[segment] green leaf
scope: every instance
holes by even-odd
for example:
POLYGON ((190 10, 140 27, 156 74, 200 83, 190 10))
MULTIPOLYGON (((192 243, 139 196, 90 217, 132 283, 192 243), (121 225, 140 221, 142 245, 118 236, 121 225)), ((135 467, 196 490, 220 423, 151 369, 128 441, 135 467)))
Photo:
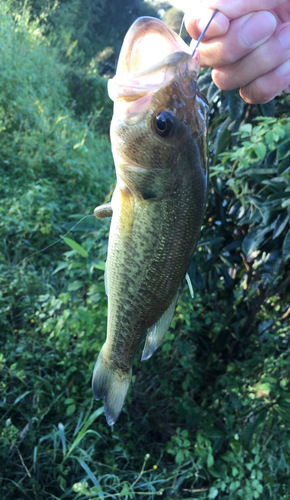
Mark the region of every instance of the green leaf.
POLYGON ((283 201, 281 205, 283 207, 281 208, 285 208, 289 206, 290 206, 290 199, 289 197, 284 201, 283 201))
POLYGON ((61 262, 53 272, 52 275, 54 275, 59 272, 59 271, 67 268, 69 264, 66 262, 61 262))
POLYGON ((104 494, 101 486, 95 475, 93 473, 89 466, 88 466, 82 458, 76 457, 77 460, 81 466, 87 474, 89 478, 97 489, 98 497, 102 499, 104 498, 104 494))
POLYGON ((282 221, 281 218, 282 218, 281 214, 279 214, 277 219, 273 233, 273 239, 277 238, 283 231, 287 224, 290 218, 290 217, 288 214, 282 221))
POLYGON ((290 409, 290 398, 286 399, 288 398, 282 398, 277 401, 277 403, 278 405, 283 407, 286 408, 290 409))
POLYGON ((242 114, 243 114, 244 108, 245 103, 243 99, 240 97, 238 88, 234 90, 230 91, 229 98, 229 110, 231 118, 236 120, 237 119, 241 118, 242 114))
POLYGON ((268 117, 274 116, 275 110, 275 99, 273 99, 267 103, 259 105, 261 112, 263 116, 268 117))
POLYGON ((73 240, 69 238, 65 237, 62 237, 63 241, 71 248, 74 250, 80 255, 86 258, 88 257, 88 252, 79 244, 73 240))
POLYGON ((290 154, 290 140, 285 140, 287 141, 283 141, 283 143, 278 147, 277 154, 277 159, 280 160, 285 158, 289 156, 290 154))
POLYGON ((259 426, 264 423, 267 417, 268 412, 268 408, 263 408, 246 426, 241 436, 243 445, 246 447, 244 448, 250 449, 252 444, 254 444, 253 441, 255 437, 255 435, 259 426))
POLYGON ((267 151, 267 149, 264 143, 260 142, 254 145, 254 149, 255 153, 260 160, 263 160, 265 158, 267 151))
POLYGON ((190 277, 188 273, 186 273, 186 280, 190 294, 190 295, 193 300, 194 296, 194 292, 192 284, 190 277))
POLYGON ((182 450, 179 450, 176 455, 175 460, 178 465, 180 465, 184 460, 184 454, 182 450))
POLYGON ((205 286, 205 281, 202 274, 194 263, 192 263, 188 271, 189 277, 191 282, 195 289, 200 290, 204 290, 205 286))
POLYGON ((231 451, 227 451, 220 457, 227 462, 231 463, 231 462, 235 463, 236 459, 235 455, 231 451))
POLYGON ((105 271, 106 263, 105 261, 99 261, 94 264, 94 268, 104 271, 105 271))
POLYGON ((285 237, 283 244, 282 251, 283 258, 286 262, 290 257, 290 229, 289 229, 285 237))
POLYGON ((262 175, 264 176, 271 175, 275 175, 277 172, 278 171, 274 168, 250 168, 245 171, 237 172, 236 175, 238 177, 242 177, 246 175, 254 177, 258 175, 262 175))
POLYGON ((224 241, 224 238, 222 237, 216 237, 214 238, 207 238, 202 240, 198 242, 197 246, 199 247, 208 246, 212 246, 218 244, 218 245, 224 241))
POLYGON ((104 407, 101 407, 96 410, 93 413, 86 421, 83 425, 76 438, 72 444, 68 452, 67 457, 69 456, 81 440, 85 435, 88 429, 93 422, 103 413, 104 413, 104 407))
POLYGON ((219 493, 217 488, 213 487, 211 487, 209 491, 209 495, 208 498, 209 500, 213 500, 217 497, 218 493, 219 493))
POLYGON ((59 428, 60 436, 62 443, 63 455, 65 458, 66 452, 66 444, 65 429, 62 423, 59 423, 58 428, 59 428))
POLYGON ((13 404, 13 405, 17 404, 29 394, 32 392, 30 391, 25 391, 25 392, 15 399, 15 400, 13 404))
POLYGON ((69 283, 68 287, 68 291, 75 291, 81 288, 84 284, 84 282, 80 280, 77 280, 71 283, 69 283))
POLYGON ((221 273, 224 278, 226 283, 228 286, 232 286, 233 284, 233 280, 229 273, 229 272, 226 268, 222 267, 221 266, 220 271, 221 273))
POLYGON ((248 257, 255 251, 257 246, 256 243, 255 239, 256 237, 256 232, 251 232, 250 230, 246 236, 243 241, 242 244, 242 249, 246 257, 248 257))
POLYGON ((198 84, 198 88, 202 91, 208 87, 212 82, 211 71, 209 70, 208 69, 205 73, 198 77, 198 81, 197 79, 198 84))
POLYGON ((68 405, 66 411, 66 415, 70 416, 74 413, 76 409, 76 405, 74 404, 70 404, 72 405, 68 405))
POLYGON ((272 130, 269 130, 266 134, 265 139, 267 143, 268 144, 272 144, 274 141, 273 134, 272 130))
POLYGON ((232 467, 232 473, 233 477, 236 477, 239 473, 238 469, 236 467, 232 467))
POLYGON ((277 404, 276 406, 275 404, 275 409, 276 411, 282 418, 284 420, 287 422, 290 422, 290 410, 288 408, 284 408, 281 404, 281 406, 277 404))
POLYGON ((229 128, 229 124, 231 123, 231 117, 227 117, 224 121, 220 126, 217 132, 216 137, 214 143, 214 163, 216 163, 216 158, 217 160, 218 155, 224 151, 230 139, 231 135, 231 134, 228 128, 229 128))
POLYGON ((287 171, 287 170, 290 166, 290 157, 286 157, 285 159, 279 162, 277 169, 277 173, 280 174, 281 174, 287 171))
POLYGON ((69 404, 70 404, 74 403, 74 399, 72 398, 66 398, 64 402, 64 403, 68 405, 69 404))
POLYGON ((251 135, 252 133, 252 124, 248 123, 247 123, 243 125, 242 125, 239 130, 239 133, 242 133, 240 132, 247 134, 247 135, 251 135))
POLYGON ((208 453, 207 458, 207 467, 210 468, 214 465, 214 458, 212 454, 210 453, 208 453))
POLYGON ((214 99, 220 92, 220 89, 215 85, 213 81, 212 81, 208 89, 207 94, 207 99, 210 104, 214 99))

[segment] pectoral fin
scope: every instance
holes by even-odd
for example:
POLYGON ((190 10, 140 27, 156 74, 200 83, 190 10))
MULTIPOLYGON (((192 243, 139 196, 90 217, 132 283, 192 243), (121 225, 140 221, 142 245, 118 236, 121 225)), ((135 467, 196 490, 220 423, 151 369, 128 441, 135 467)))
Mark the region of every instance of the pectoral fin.
POLYGON ((170 325, 175 309, 177 300, 179 293, 178 293, 168 308, 159 320, 149 330, 148 328, 145 344, 142 355, 141 360, 142 361, 149 359, 159 346, 163 339, 170 325))
POLYGON ((112 217, 113 212, 112 208, 111 203, 107 203, 97 207, 94 210, 94 214, 96 218, 101 219, 108 217, 112 217))

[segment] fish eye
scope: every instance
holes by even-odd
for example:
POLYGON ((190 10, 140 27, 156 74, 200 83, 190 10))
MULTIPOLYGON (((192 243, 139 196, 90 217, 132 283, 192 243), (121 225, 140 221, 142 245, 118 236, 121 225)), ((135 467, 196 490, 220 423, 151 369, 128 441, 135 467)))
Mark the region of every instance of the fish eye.
POLYGON ((172 133, 174 125, 174 117, 172 113, 167 111, 161 111, 155 116, 154 121, 154 128, 157 134, 162 137, 167 137, 172 133))

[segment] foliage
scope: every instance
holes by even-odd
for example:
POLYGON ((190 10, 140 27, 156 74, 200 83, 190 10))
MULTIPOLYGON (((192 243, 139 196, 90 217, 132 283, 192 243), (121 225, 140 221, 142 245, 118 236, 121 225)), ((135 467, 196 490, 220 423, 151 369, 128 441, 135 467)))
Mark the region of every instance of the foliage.
POLYGON ((153 5, 139 0, 111 0, 107 2, 103 0, 60 0, 56 2, 45 0, 11 0, 12 4, 20 8, 24 5, 30 6, 31 18, 40 18, 44 24, 46 34, 59 48, 66 57, 71 55, 71 51, 78 51, 73 56, 78 58, 82 54, 83 62, 89 63, 91 59, 95 57, 98 52, 109 46, 114 48, 116 58, 119 52, 122 41, 128 28, 137 17, 146 15, 157 16, 156 11, 153 5))
POLYGON ((98 73, 97 69, 93 66, 88 68, 69 71, 66 74, 67 86, 73 101, 74 112, 77 118, 82 119, 89 122, 90 127, 104 134, 108 134, 113 109, 112 102, 108 97, 107 86, 108 81, 107 78, 101 77, 98 73))
POLYGON ((64 67, 37 23, 27 13, 8 15, 7 4, 0 2, 0 120, 1 168, 0 223, 0 391, 0 489, 3 500, 22 500, 118 498, 131 499, 137 497, 198 500, 287 500, 289 496, 290 399, 289 380, 289 339, 290 293, 289 289, 290 217, 289 95, 263 106, 248 106, 239 97, 237 91, 221 93, 212 82, 208 71, 198 81, 211 103, 209 126, 211 178, 206 217, 199 244, 189 271, 194 290, 193 300, 186 285, 182 291, 171 327, 157 353, 146 363, 135 362, 133 379, 123 412, 113 429, 106 425, 101 404, 93 400, 90 381, 95 361, 105 337, 107 308, 103 274, 106 256, 109 222, 86 218, 66 234, 85 214, 92 213, 94 206, 110 198, 114 178, 109 139, 98 131, 107 131, 109 108, 104 99, 104 83, 94 84, 100 77, 92 64, 87 74, 92 78, 83 94, 74 89, 69 75, 79 74, 80 66, 64 67), (100 92, 92 107, 87 106, 84 94, 100 92), (43 251, 23 260, 44 247, 43 251), (74 91, 77 103, 71 102, 74 91), (49 247, 59 237, 58 244, 49 247))
POLYGON ((172 28, 175 32, 179 33, 179 30, 184 16, 183 12, 179 10, 175 7, 172 7, 165 12, 163 19, 164 22, 172 28))
POLYGON ((167 8, 163 17, 163 21, 172 28, 175 32, 179 34, 181 28, 181 35, 183 39, 184 39, 186 43, 190 44, 191 40, 191 39, 186 30, 183 24, 184 15, 183 11, 180 10, 175 7, 172 7, 168 9, 167 8))

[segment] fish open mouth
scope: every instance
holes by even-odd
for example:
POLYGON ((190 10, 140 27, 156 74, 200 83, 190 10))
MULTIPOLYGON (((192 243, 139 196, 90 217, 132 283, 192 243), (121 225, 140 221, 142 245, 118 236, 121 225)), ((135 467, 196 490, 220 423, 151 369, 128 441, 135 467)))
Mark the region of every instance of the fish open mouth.
POLYGON ((199 71, 199 58, 198 53, 192 58, 189 46, 170 28, 163 22, 156 18, 146 17, 141 17, 135 21, 128 32, 124 40, 119 59, 115 77, 109 81, 108 86, 109 96, 114 102, 118 101, 129 102, 141 98, 150 92, 154 92, 162 86, 167 84, 175 75, 177 67, 185 63, 190 66, 190 70, 199 71))

